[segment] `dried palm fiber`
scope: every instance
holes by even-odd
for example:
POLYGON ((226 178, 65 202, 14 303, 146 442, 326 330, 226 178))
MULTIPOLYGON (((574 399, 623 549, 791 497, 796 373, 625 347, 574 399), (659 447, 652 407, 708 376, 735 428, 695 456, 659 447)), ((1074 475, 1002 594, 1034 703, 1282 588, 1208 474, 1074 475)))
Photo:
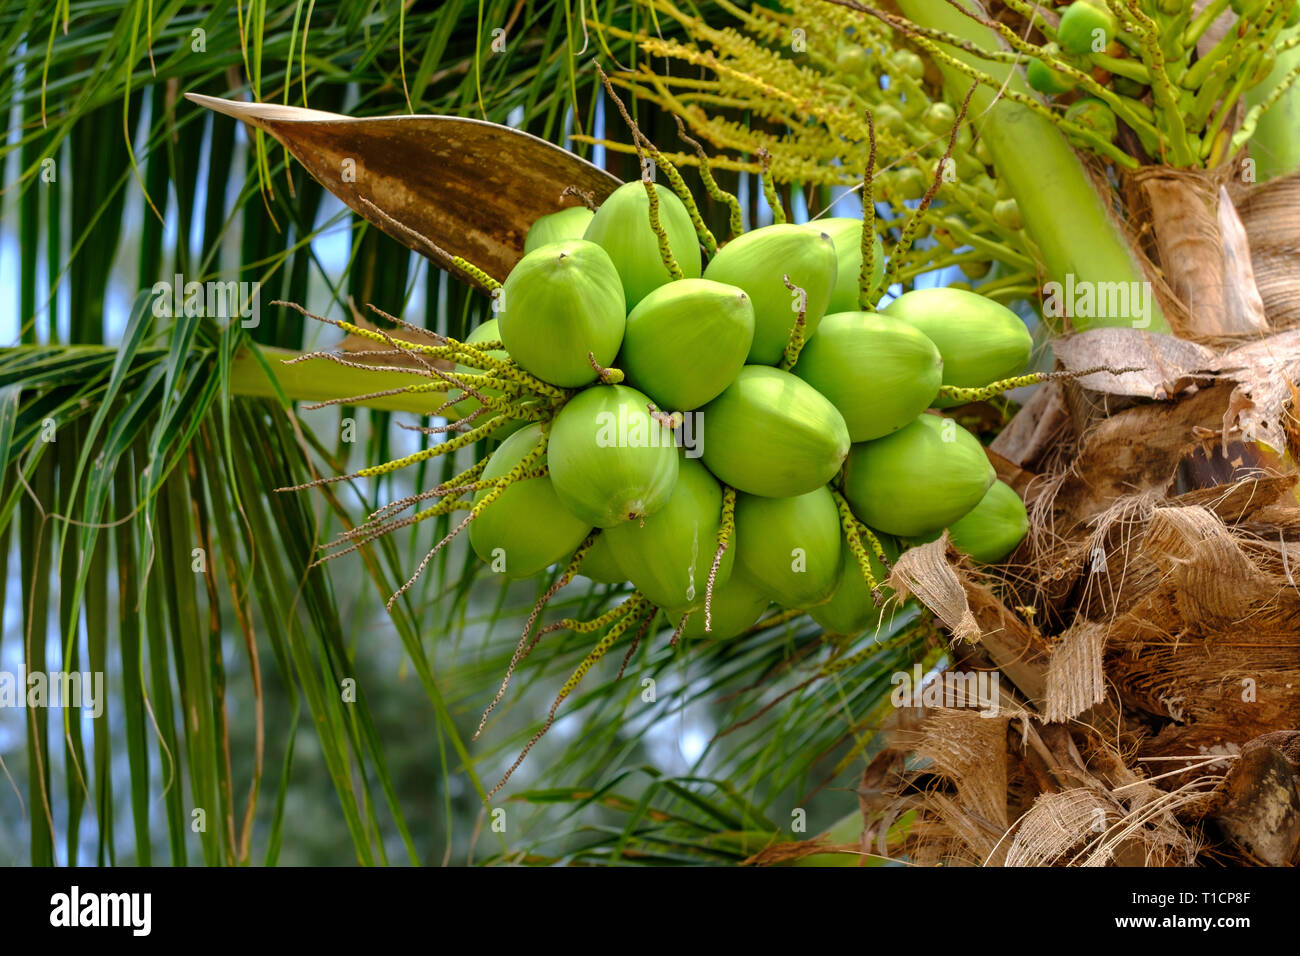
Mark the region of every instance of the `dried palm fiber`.
POLYGON ((1160 273, 1186 312, 1176 316, 1172 325, 1181 338, 1211 342, 1235 336, 1263 334, 1270 327, 1256 283, 1248 236, 1227 185, 1242 178, 1240 164, 1232 163, 1213 169, 1178 168, 1148 164, 1124 173, 1122 186, 1132 230, 1140 222, 1138 231, 1145 253, 1160 266, 1160 273))
MULTIPOLYGON (((989 453, 1002 478, 1019 489, 1029 504, 1032 533, 1005 565, 977 570, 940 540, 900 559, 893 584, 929 603, 940 621, 962 623, 962 639, 953 642, 953 668, 996 665, 1024 708, 1001 741, 1008 824, 989 849, 989 793, 958 785, 927 752, 923 730, 894 735, 863 781, 874 780, 876 818, 915 809, 919 821, 896 852, 917 863, 1044 865, 1188 865, 1199 858, 1277 862, 1288 850, 1259 840, 1253 818, 1226 791, 1257 793, 1281 773, 1274 751, 1238 769, 1235 754, 1255 751, 1266 734, 1300 726, 1300 592, 1291 569, 1300 565, 1300 521, 1294 473, 1284 473, 1292 426, 1289 383, 1300 377, 1290 333, 1223 353, 1123 329, 1065 340, 1066 367, 1136 348, 1163 364, 1157 371, 1125 384, 1139 403, 1081 426, 1058 395, 1036 403, 1050 424, 1018 418, 989 453), (1245 452, 1243 422, 1277 436, 1273 457, 1245 452), (1045 454, 1042 441, 1069 451, 1045 454), (1205 473, 1223 479, 1197 487, 1205 473)), ((945 726, 944 754, 987 743, 974 713, 945 726)), ((1290 811, 1275 800, 1271 820, 1290 811)))
POLYGON ((1272 329, 1282 331, 1300 325, 1300 284, 1295 281, 1300 268, 1300 173, 1294 173, 1257 185, 1238 185, 1231 189, 1248 237, 1256 284, 1272 329))

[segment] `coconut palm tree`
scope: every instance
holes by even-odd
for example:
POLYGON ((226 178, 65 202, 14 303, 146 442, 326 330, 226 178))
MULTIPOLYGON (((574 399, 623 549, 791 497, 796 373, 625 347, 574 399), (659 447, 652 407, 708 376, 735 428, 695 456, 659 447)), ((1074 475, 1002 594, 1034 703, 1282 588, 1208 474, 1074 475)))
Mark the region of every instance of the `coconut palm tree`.
MULTIPOLYGON (((1209 97, 1200 127, 1180 120, 1156 73, 1114 110, 1124 125, 1113 138, 1026 87, 1017 57, 1084 72, 1045 44, 1058 39, 1056 15, 1016 2, 984 14, 899 2, 902 17, 824 2, 682 10, 663 1, 610 7, 591 17, 551 2, 452 4, 424 13, 401 5, 185 6, 119 12, 82 4, 4 13, 9 62, 11 220, 19 240, 14 345, 3 354, 4 528, 19 580, 5 613, 5 643, 24 671, 107 673, 107 707, 53 710, 29 698, 18 770, 31 862, 337 859, 338 844, 313 845, 312 831, 347 832, 357 861, 823 862, 897 856, 971 862, 1192 861, 1200 849, 1280 863, 1288 849, 1260 838, 1261 788, 1286 772, 1295 707, 1285 680, 1290 485, 1282 440, 1261 446, 1248 424, 1289 430, 1276 340, 1244 356, 1224 344, 1286 328, 1295 263, 1277 263, 1251 226, 1287 208, 1288 177, 1259 187, 1206 174, 1253 156, 1256 175, 1289 171, 1290 128, 1269 128, 1288 68, 1274 0, 1246 22, 1280 53, 1274 81, 1209 97), (747 220, 818 212, 866 170, 897 289, 946 267, 961 267, 987 296, 1037 306, 1044 280, 1070 288, 1148 281, 1158 293, 1143 315, 1091 316, 1073 296, 1041 333, 1101 328, 1054 344, 1064 368, 1139 366, 1148 371, 1043 385, 1023 407, 976 402, 956 414, 992 441, 993 462, 1034 508, 1031 536, 1006 566, 974 568, 941 540, 900 561, 892 583, 918 597, 866 635, 827 636, 802 614, 777 614, 743 642, 678 648, 652 637, 621 668, 607 661, 564 705, 582 726, 558 724, 499 796, 483 798, 542 724, 558 685, 590 651, 591 636, 561 634, 539 646, 477 742, 475 717, 492 699, 529 610, 551 581, 500 586, 463 547, 442 550, 413 588, 381 607, 453 523, 449 514, 321 565, 319 545, 393 500, 451 478, 472 458, 297 492, 280 491, 408 453, 435 406, 382 392, 409 374, 290 359, 338 340, 277 300, 365 326, 366 306, 458 339, 487 314, 490 302, 378 213, 349 213, 277 141, 186 102, 184 92, 358 115, 457 114, 510 124, 572 148, 628 180, 640 169, 587 60, 604 60, 643 133, 682 168, 700 161, 673 121, 707 144, 719 188, 741 195, 747 220), (891 677, 917 664, 1002 674, 1004 719, 890 706, 891 677), (1255 683, 1237 708, 1211 686, 1227 672, 1255 683), (930 213, 918 209, 907 172, 940 185, 930 213), (1210 197, 1190 224, 1177 213, 1187 191, 1210 197), (1250 616, 1266 647, 1227 639, 1250 616), (1213 274, 1232 307, 1204 309, 1213 274), (1209 216, 1220 230, 1211 243, 1190 243, 1209 216), (1189 452, 1188 433, 1233 457, 1189 452), (892 103, 902 123, 863 125, 892 103), (1245 284, 1243 260, 1253 263, 1259 309, 1245 284), (1255 327, 1213 325, 1225 311, 1255 327)), ((601 587, 562 590, 550 613, 588 618, 613 596, 601 587)), ((1106 53, 1111 78, 1153 66, 1142 43, 1106 53)), ((1138 3, 1118 4, 1126 36, 1148 36, 1138 3)), ((721 233, 730 211, 699 188, 707 217, 721 233)))

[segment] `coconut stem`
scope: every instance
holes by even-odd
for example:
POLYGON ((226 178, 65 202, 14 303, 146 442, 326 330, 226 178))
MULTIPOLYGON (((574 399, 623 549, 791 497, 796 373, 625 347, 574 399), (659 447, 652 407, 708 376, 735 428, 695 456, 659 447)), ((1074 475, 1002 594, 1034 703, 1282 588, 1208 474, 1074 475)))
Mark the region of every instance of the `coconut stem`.
POLYGON ((761 165, 760 181, 764 195, 772 213, 774 223, 783 224, 787 222, 785 211, 781 200, 769 171, 771 166, 772 156, 766 148, 760 147, 756 153, 761 165))
POLYGON ((491 293, 496 294, 502 287, 502 283, 488 275, 485 271, 459 256, 453 256, 450 261, 458 268, 471 277, 491 293))
POLYGON ((783 282, 788 290, 797 294, 795 300, 797 304, 797 316, 791 331, 789 339, 784 349, 780 368, 787 371, 796 364, 805 342, 807 303, 807 295, 804 289, 792 283, 788 274, 783 274, 783 282))
MULTIPOLYGON (((882 606, 883 600, 878 584, 870 566, 870 559, 861 539, 859 524, 844 496, 839 491, 832 491, 840 516, 842 529, 851 552, 858 564, 864 580, 872 595, 876 607, 882 606)), ((880 548, 879 541, 868 531, 875 547, 880 548)))
POLYGON ((606 368, 600 365, 594 356, 594 352, 589 350, 588 355, 589 363, 598 376, 601 384, 610 385, 621 383, 625 377, 623 371, 613 368, 606 368))
POLYGON ((688 610, 683 615, 681 619, 678 623, 670 639, 669 646, 675 648, 679 642, 689 619, 695 610, 688 610))
POLYGON ((666 231, 661 222, 659 214, 659 198, 653 181, 649 179, 642 179, 648 198, 648 209, 650 225, 657 238, 661 260, 673 280, 683 280, 684 275, 673 254, 666 231))
POLYGON ((569 185, 562 190, 559 198, 562 200, 570 196, 574 196, 578 198, 586 208, 594 212, 597 207, 593 193, 589 191, 583 190, 574 185, 569 185))
POLYGON ((1002 393, 1016 388, 1039 384, 1050 381, 1073 380, 1100 372, 1118 375, 1134 372, 1143 371, 1144 367, 1133 367, 1115 368, 1107 366, 1097 366, 1077 371, 1038 372, 996 381, 984 386, 966 388, 948 385, 941 386, 938 397, 965 403, 985 401, 1002 393))
POLYGON ((535 745, 548 731, 553 724, 558 708, 591 669, 629 628, 638 616, 629 612, 639 610, 646 600, 639 592, 633 592, 632 596, 619 607, 622 612, 620 617, 583 660, 561 688, 549 711, 544 725, 527 743, 516 760, 493 789, 485 797, 489 800, 501 790, 535 745))
POLYGON ((477 740, 485 727, 487 720, 506 692, 510 681, 518 665, 531 651, 536 642, 529 643, 529 638, 536 622, 550 600, 556 594, 572 580, 585 557, 595 542, 600 530, 592 530, 571 557, 564 570, 535 604, 527 620, 520 640, 508 666, 506 673, 495 697, 485 710, 471 740, 477 740))
POLYGON ((705 225, 692 195, 675 167, 642 132, 627 110, 602 68, 595 64, 597 72, 607 93, 632 133, 634 145, 642 171, 642 180, 646 187, 650 202, 650 225, 659 239, 661 258, 673 279, 684 278, 673 256, 658 216, 658 200, 651 172, 646 162, 645 151, 649 151, 656 165, 663 170, 674 192, 684 204, 699 239, 711 254, 717 249, 716 240, 705 225))
POLYGON ((723 558, 731 542, 731 537, 734 532, 734 523, 736 496, 734 488, 724 485, 720 525, 717 535, 717 546, 706 584, 705 610, 705 633, 711 632, 711 606, 716 578, 723 558))
POLYGON ((870 299, 871 279, 874 268, 875 228, 874 176, 876 160, 877 146, 873 115, 868 108, 866 116, 869 140, 869 155, 863 174, 862 187, 863 223, 860 242, 862 263, 860 268, 858 301, 861 309, 865 311, 872 311, 875 305, 870 299))
POLYGON ((947 145, 942 157, 938 162, 933 180, 917 207, 911 214, 902 228, 899 238, 890 254, 885 274, 882 281, 882 288, 887 289, 892 285, 900 263, 904 259, 919 226, 944 180, 944 175, 954 149, 958 133, 965 119, 970 101, 979 84, 975 83, 968 89, 950 133, 947 145))
MULTIPOLYGON (((733 238, 743 233, 743 221, 740 204, 737 196, 722 189, 713 175, 707 155, 699 142, 687 134, 681 117, 674 112, 673 116, 678 129, 679 137, 685 142, 693 147, 699 159, 699 171, 707 193, 714 201, 725 204, 729 211, 729 238, 733 238)), ((713 247, 707 249, 711 255, 716 250, 716 240, 713 247)))

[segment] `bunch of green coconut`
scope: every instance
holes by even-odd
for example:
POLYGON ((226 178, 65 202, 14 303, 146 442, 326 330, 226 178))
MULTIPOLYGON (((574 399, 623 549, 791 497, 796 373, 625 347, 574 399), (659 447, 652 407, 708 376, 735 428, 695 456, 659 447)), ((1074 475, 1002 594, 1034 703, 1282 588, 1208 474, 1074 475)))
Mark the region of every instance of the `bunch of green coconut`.
POLYGON ((805 611, 828 632, 853 635, 879 622, 884 579, 900 548, 948 532, 955 545, 979 561, 999 561, 1016 548, 1027 529, 1026 508, 1013 490, 998 480, 978 439, 936 410, 994 394, 1029 361, 1032 341, 1022 321, 1007 308, 966 290, 935 288, 905 292, 878 313, 862 306, 878 299, 885 260, 876 234, 854 218, 762 226, 718 246, 700 227, 697 214, 665 187, 635 181, 619 188, 595 210, 577 206, 538 219, 528 234, 523 257, 494 293, 493 317, 451 348, 460 364, 447 378, 462 440, 487 436, 499 443, 480 467, 462 476, 460 489, 474 494, 466 522, 473 551, 495 571, 521 579, 563 569, 558 585, 579 574, 597 582, 629 582, 647 623, 657 607, 680 636, 728 639, 744 633, 772 606, 805 611))

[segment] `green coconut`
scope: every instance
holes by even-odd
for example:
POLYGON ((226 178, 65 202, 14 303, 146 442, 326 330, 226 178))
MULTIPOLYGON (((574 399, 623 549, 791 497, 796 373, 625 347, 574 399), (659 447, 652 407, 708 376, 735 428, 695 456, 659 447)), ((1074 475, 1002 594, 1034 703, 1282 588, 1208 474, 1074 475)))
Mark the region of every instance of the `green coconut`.
POLYGON ((831 402, 806 382, 791 373, 764 366, 745 366, 731 385, 702 410, 703 433, 700 438, 704 463, 724 483, 750 494, 772 497, 786 497, 803 494, 823 485, 837 473, 852 444, 844 418, 831 402))
POLYGON ((668 503, 679 474, 679 457, 673 432, 648 414, 649 397, 627 385, 589 387, 569 400, 554 418, 548 450, 552 480, 561 501, 574 514, 590 524, 604 529, 650 516, 668 503))
POLYGON ((854 445, 844 468, 844 493, 854 513, 868 526, 897 536, 916 537, 947 527, 976 506, 995 479, 995 472, 978 440, 953 420, 923 413, 907 426, 881 439, 854 445))
MULTIPOLYGON (((707 623, 710 629, 706 632, 706 617, 703 604, 694 609, 683 630, 683 637, 690 639, 728 640, 740 635, 756 623, 771 604, 770 599, 759 584, 736 566, 725 585, 714 589, 707 623)), ((670 624, 675 629, 680 623, 683 610, 679 609, 666 614, 670 624)))
MULTIPOLYGON (((462 396, 452 408, 457 419, 466 419, 482 406, 478 399, 460 389, 454 388, 448 390, 448 397, 462 396)), ((465 343, 472 345, 501 339, 496 318, 484 321, 466 336, 465 343)), ((489 434, 490 439, 501 440, 528 424, 524 419, 507 419, 489 434)), ((455 369, 456 373, 469 376, 486 374, 481 370, 458 364, 455 369)), ((503 397, 501 389, 485 387, 478 390, 488 397, 503 397)), ((509 354, 505 350, 498 349, 487 352, 490 356, 504 361, 509 359, 509 354)), ((488 412, 470 424, 477 425, 486 423, 488 412)))
POLYGON ((766 498, 743 494, 738 496, 736 510, 737 562, 781 607, 805 609, 824 603, 833 596, 841 571, 841 534, 839 513, 829 487, 823 486, 794 497, 766 498))
MULTIPOLYGON (((671 281, 671 276, 663 262, 657 237, 650 224, 648 195, 642 181, 637 181, 621 185, 599 206, 583 237, 601 246, 609 254, 621 278, 625 299, 625 312, 630 311, 651 291, 671 281)), ((698 238, 686 207, 671 190, 657 184, 654 187, 659 200, 659 220, 667 236, 671 252, 685 278, 697 278, 701 275, 702 259, 698 238)))
MULTIPOLYGON (((855 635, 877 624, 881 618, 881 610, 876 604, 863 576, 858 560, 852 553, 846 539, 841 540, 841 574, 839 582, 831 599, 823 604, 809 609, 809 615, 827 632, 844 635, 855 635)), ((879 588, 883 601, 891 591, 884 585, 888 572, 873 554, 869 542, 863 541, 869 557, 869 566, 879 588)), ((898 549, 892 538, 880 534, 881 547, 891 562, 897 559, 898 549)))
POLYGON ((613 584, 627 582, 627 576, 618 565, 617 560, 604 532, 598 535, 579 566, 578 573, 598 583, 613 584))
POLYGON ((1076 0, 1062 12, 1057 31, 1057 41, 1066 52, 1077 55, 1084 55, 1094 52, 1104 52, 1114 37, 1118 26, 1117 19, 1106 6, 1105 0, 1076 0))
POLYGON ((1069 92, 1077 85, 1071 77, 1054 69, 1038 58, 1031 58, 1028 63, 1026 69, 1026 75, 1029 85, 1039 92, 1049 95, 1054 95, 1069 92))
POLYGON ((627 317, 626 330, 618 362, 629 383, 647 393, 660 409, 671 412, 692 410, 714 399, 732 382, 744 364, 754 335, 754 312, 748 295, 742 289, 705 279, 686 279, 661 286, 647 295, 627 317))
POLYGON ((622 286, 612 260, 599 245, 580 239, 571 239, 544 245, 525 255, 510 272, 502 291, 503 306, 498 317, 501 338, 510 356, 524 369, 548 383, 562 387, 577 387, 593 383, 599 375, 590 362, 589 351, 601 366, 611 366, 622 342, 625 323, 622 286))
MULTIPOLYGON (((535 575, 573 552, 591 530, 591 523, 575 516, 563 507, 549 476, 541 476, 512 483, 501 496, 469 523, 470 545, 481 560, 512 579, 535 575)), ((506 438, 490 457, 481 478, 487 480, 504 476, 535 448, 542 434, 541 424, 530 424, 506 438)), ((474 503, 481 501, 488 490, 476 492, 474 503)), ((544 454, 536 467, 543 467, 547 460, 544 454)))
POLYGON ((834 244, 828 234, 794 224, 775 224, 744 233, 723 246, 704 271, 705 278, 739 287, 749 294, 754 308, 755 334, 747 358, 749 364, 774 365, 780 361, 797 319, 798 309, 792 293, 784 284, 783 275, 807 294, 805 337, 812 335, 826 310, 836 280, 838 265, 834 244))
MULTIPOLYGON (((927 288, 906 292, 882 310, 884 314, 912 325, 927 335, 938 348, 943 360, 943 385, 977 387, 1020 374, 1028 363, 1032 349, 1032 339, 1023 321, 1008 308, 971 291, 948 288, 927 288)), ((957 403, 941 399, 935 407, 945 407, 957 403)))
POLYGON ((1028 517, 1025 504, 1015 490, 1004 482, 996 480, 977 505, 968 513, 948 528, 950 539, 957 548, 977 561, 991 563, 1002 560, 1016 549, 1028 532, 1028 517))
MULTIPOLYGON (((854 218, 837 217, 818 220, 806 224, 805 228, 823 232, 830 236, 834 245, 838 265, 835 283, 826 308, 826 314, 858 310, 860 275, 862 264, 861 239, 863 220, 854 218)), ((877 235, 873 237, 873 255, 871 280, 868 298, 873 302, 883 279, 885 259, 881 238, 877 235)))
POLYGON ((942 381, 943 363, 937 346, 917 328, 887 316, 853 310, 829 315, 823 319, 816 336, 805 345, 792 372, 828 399, 843 416, 852 442, 876 439, 901 428, 933 404, 942 381))
MULTIPOLYGON (((628 580, 653 603, 661 607, 682 610, 703 606, 708 578, 717 547, 717 537, 721 523, 723 491, 716 479, 696 460, 682 457, 672 495, 664 507, 642 521, 622 523, 604 532, 618 567, 624 571, 628 580)), ((724 553, 715 581, 715 587, 725 583, 730 576, 735 549, 729 547, 724 553)))
POLYGON ((582 238, 594 215, 592 211, 583 206, 574 206, 538 218, 530 228, 524 242, 524 252, 528 253, 543 245, 559 241, 582 238))

